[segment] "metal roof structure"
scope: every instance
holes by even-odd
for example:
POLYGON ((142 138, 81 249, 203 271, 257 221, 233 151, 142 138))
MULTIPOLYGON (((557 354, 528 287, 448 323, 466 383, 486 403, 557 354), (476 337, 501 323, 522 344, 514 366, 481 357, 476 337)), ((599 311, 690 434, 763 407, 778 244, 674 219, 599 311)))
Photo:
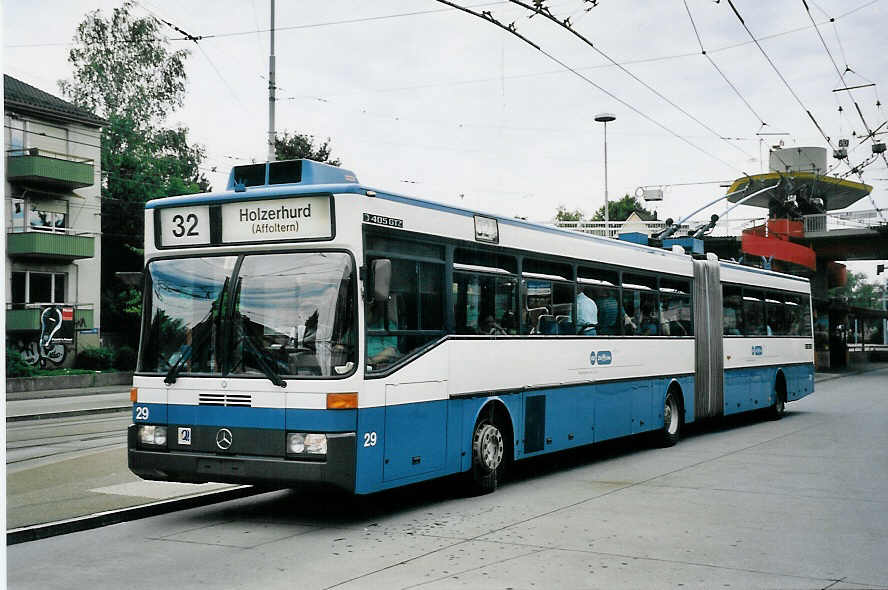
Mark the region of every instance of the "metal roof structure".
POLYGON ((844 209, 869 194, 873 187, 869 185, 835 177, 821 175, 811 172, 771 172, 738 178, 726 192, 731 193, 741 190, 727 199, 735 203, 749 195, 779 181, 777 186, 745 201, 745 205, 767 208, 773 201, 784 202, 787 196, 800 195, 806 200, 818 198, 823 200, 823 209, 831 211, 844 209))

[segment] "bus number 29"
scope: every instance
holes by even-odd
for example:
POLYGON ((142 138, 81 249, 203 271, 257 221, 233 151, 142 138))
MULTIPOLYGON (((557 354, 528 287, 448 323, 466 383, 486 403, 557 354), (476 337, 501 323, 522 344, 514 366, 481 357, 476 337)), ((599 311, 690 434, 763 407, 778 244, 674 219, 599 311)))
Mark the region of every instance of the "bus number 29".
POLYGON ((377 442, 377 432, 369 432, 364 434, 364 447, 369 447, 376 446, 377 442))
POLYGON ((149 416, 149 408, 144 406, 136 406, 135 410, 136 412, 136 420, 148 420, 149 416))

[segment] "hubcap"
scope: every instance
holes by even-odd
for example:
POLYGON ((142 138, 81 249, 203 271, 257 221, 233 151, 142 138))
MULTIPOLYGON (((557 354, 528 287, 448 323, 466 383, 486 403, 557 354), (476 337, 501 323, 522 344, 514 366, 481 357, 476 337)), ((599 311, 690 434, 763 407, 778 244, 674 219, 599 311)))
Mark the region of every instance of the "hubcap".
POLYGON ((490 471, 496 470, 502 462, 504 451, 504 446, 502 436, 497 428, 489 424, 485 424, 480 430, 478 440, 478 447, 479 458, 484 468, 490 471))
POLYGON ((664 423, 666 426, 667 433, 671 435, 676 433, 678 428, 678 411, 673 397, 670 395, 667 399, 664 406, 664 423))

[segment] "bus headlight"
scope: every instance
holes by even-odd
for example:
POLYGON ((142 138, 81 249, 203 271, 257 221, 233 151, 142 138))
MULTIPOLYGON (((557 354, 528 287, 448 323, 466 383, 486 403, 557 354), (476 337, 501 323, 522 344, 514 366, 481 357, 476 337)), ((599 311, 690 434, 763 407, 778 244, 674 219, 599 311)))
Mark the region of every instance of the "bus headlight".
POLYGON ((307 434, 305 437, 305 452, 318 455, 326 455, 327 451, 327 437, 323 434, 307 434))
POLYGON ((300 455, 304 456, 309 455, 313 458, 321 458, 327 454, 327 438, 325 434, 309 433, 287 433, 287 453, 291 455, 300 455))
POLYGON ((167 443, 167 430, 166 426, 145 425, 140 425, 138 432, 140 443, 144 446, 165 447, 167 443))
POLYGON ((305 435, 302 433, 289 433, 287 437, 287 452, 293 454, 302 454, 305 449, 305 435))

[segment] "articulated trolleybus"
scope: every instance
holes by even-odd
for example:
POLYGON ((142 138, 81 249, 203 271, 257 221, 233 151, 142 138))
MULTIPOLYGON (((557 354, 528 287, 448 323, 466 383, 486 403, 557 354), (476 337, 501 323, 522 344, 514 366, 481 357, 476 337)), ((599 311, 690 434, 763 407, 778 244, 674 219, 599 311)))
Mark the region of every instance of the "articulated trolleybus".
POLYGON ((128 432, 129 468, 144 479, 190 482, 236 482, 288 487, 321 482, 359 495, 462 472, 476 492, 492 491, 509 462, 634 434, 649 433, 665 445, 675 444, 685 423, 759 409, 780 417, 786 403, 813 392, 813 349, 809 282, 797 277, 544 226, 366 188, 349 171, 303 159, 234 167, 226 191, 153 200, 146 205, 145 281, 141 341, 133 392, 133 423, 128 432))

